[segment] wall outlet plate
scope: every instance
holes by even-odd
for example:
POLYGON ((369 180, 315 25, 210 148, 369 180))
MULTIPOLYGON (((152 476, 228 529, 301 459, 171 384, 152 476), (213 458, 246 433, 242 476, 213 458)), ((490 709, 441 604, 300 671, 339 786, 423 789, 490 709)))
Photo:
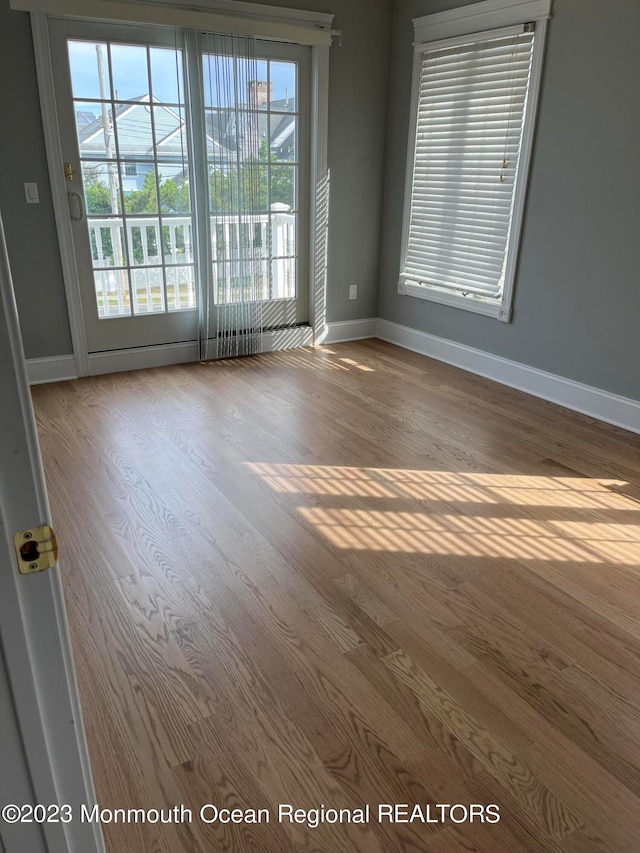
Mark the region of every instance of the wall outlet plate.
POLYGON ((357 299, 357 285, 351 285, 349 288, 349 300, 353 300, 357 299))

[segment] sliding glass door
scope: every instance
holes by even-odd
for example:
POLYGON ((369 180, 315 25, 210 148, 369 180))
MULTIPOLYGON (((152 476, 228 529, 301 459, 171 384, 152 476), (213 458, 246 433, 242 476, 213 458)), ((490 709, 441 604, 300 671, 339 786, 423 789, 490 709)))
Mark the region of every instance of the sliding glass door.
POLYGON ((308 322, 309 117, 310 81, 308 48, 278 43, 248 41, 226 36, 207 36, 168 29, 55 20, 49 22, 62 154, 61 168, 65 168, 74 247, 89 353, 200 340, 209 356, 234 354, 229 343, 259 332, 308 322))

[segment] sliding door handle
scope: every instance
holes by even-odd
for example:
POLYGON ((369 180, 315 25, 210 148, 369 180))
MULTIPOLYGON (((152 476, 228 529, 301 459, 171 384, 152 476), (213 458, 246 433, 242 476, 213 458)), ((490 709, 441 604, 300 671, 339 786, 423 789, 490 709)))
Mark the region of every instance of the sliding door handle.
POLYGON ((71 190, 68 194, 68 202, 71 220, 75 222, 81 222, 85 217, 84 201, 81 194, 71 190))

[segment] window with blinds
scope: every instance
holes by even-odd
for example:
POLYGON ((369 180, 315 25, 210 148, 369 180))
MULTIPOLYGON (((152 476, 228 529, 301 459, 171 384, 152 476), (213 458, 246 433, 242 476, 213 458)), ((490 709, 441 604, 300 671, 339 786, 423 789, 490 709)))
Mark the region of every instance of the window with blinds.
MULTIPOLYGON (((492 306, 502 306, 507 276, 514 271, 514 257, 520 235, 514 231, 514 207, 519 185, 523 185, 526 170, 520 168, 534 53, 534 25, 528 24, 418 46, 414 90, 417 101, 415 139, 409 182, 400 291, 464 307, 464 300, 488 307, 480 312, 493 314, 492 306)), ((495 316, 505 319, 496 309, 495 316)))

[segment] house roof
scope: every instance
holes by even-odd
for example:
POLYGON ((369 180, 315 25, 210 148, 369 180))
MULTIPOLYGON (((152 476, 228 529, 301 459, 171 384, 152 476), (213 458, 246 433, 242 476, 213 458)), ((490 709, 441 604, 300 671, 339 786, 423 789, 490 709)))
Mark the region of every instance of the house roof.
MULTIPOLYGON (((142 95, 108 110, 110 128, 117 125, 119 153, 121 159, 153 158, 154 154, 153 145, 153 133, 155 128, 157 158, 173 160, 185 157, 184 122, 176 108, 164 106, 147 95, 142 95), (150 117, 153 108, 153 125, 150 117)), ((247 157, 256 151, 250 150, 261 144, 269 135, 269 119, 266 110, 247 112, 243 103, 239 109, 223 107, 206 112, 207 145, 210 156, 231 162, 235 161, 238 132, 247 157)), ((295 119, 292 114, 296 108, 295 98, 271 101, 270 150, 279 156, 293 147, 295 138, 295 119)), ((89 120, 86 111, 80 111, 76 117, 80 154, 84 157, 106 157, 106 150, 102 115, 89 120)), ((109 144, 114 145, 112 130, 109 144)))
MULTIPOLYGON (((154 125, 159 157, 167 156, 174 158, 183 154, 184 143, 183 136, 180 132, 183 122, 178 112, 170 107, 159 105, 156 99, 149 100, 148 95, 143 95, 125 104, 118 104, 114 112, 110 107, 108 111, 110 128, 115 123, 117 127, 120 158, 153 157, 153 137, 154 125), (151 119, 151 111, 153 107, 153 126, 151 119)), ((98 116, 91 123, 80 125, 82 118, 78 116, 78 138, 81 156, 103 156, 105 152, 105 142, 102 116, 98 116)))
POLYGON ((296 104, 295 99, 289 98, 270 102, 269 106, 271 111, 270 120, 266 109, 248 111, 245 104, 240 105, 239 109, 232 107, 222 107, 207 110, 206 120, 207 134, 224 148, 235 152, 238 136, 240 136, 246 152, 251 153, 248 149, 252 146, 259 145, 270 136, 270 150, 278 156, 282 155, 295 144, 295 134, 296 122, 295 118, 296 104))

